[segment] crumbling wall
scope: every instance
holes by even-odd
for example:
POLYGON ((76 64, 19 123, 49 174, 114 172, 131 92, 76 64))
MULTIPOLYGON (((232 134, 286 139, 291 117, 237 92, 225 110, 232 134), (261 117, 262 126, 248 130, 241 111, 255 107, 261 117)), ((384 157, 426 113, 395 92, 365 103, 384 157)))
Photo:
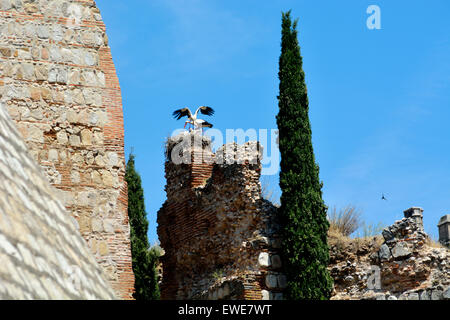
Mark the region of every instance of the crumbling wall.
POLYGON ((329 242, 330 248, 330 272, 334 280, 334 290, 332 299, 340 300, 345 299, 410 300, 433 300, 450 299, 450 251, 446 248, 433 243, 423 229, 422 208, 413 207, 405 211, 405 218, 384 229, 381 236, 365 239, 340 239, 331 237, 329 242))
POLYGON ((242 146, 227 144, 213 154, 211 150, 211 140, 194 132, 181 134, 169 140, 167 146, 167 160, 165 166, 167 199, 158 213, 158 236, 165 253, 162 259, 164 273, 161 289, 163 299, 280 299, 286 283, 278 253, 280 244, 277 234, 276 209, 272 204, 261 197, 260 175, 261 169, 261 156, 259 143, 249 142, 242 146), (190 163, 175 164, 171 155, 181 153, 189 155, 190 163), (193 141, 197 137, 199 144, 181 146, 180 141, 193 141), (171 154, 177 146, 182 148, 171 154))
POLYGON ((127 210, 127 188, 124 180, 125 168, 123 119, 120 87, 113 62, 103 21, 94 0, 1 0, 0 5, 0 101, 4 103, 23 137, 33 157, 41 166, 51 184, 58 189, 66 207, 77 220, 82 234, 100 264, 106 272, 113 287, 119 296, 125 299, 131 298, 134 282, 134 276, 132 271, 127 210))

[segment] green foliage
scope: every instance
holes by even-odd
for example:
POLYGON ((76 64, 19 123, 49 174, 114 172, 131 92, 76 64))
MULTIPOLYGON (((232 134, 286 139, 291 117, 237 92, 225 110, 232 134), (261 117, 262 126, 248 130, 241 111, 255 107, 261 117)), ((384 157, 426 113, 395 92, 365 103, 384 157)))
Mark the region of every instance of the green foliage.
POLYGON ((224 275, 224 274, 222 269, 216 269, 213 273, 212 275, 213 277, 216 281, 222 279, 224 275))
POLYGON ((279 61, 279 112, 277 116, 277 123, 279 131, 279 145, 281 156, 280 187, 282 192, 279 212, 282 229, 284 269, 288 278, 287 299, 329 299, 332 288, 332 280, 327 270, 329 259, 327 239, 327 231, 329 227, 326 214, 327 208, 322 199, 322 184, 319 179, 319 167, 316 166, 311 138, 311 130, 308 112, 308 98, 297 35, 297 20, 292 23, 289 12, 282 14, 282 32, 281 55, 279 61))
POLYGON ((140 175, 135 171, 135 158, 133 154, 130 155, 126 168, 125 179, 128 185, 128 213, 130 225, 132 264, 133 270, 135 277, 135 289, 134 298, 137 300, 152 300, 159 299, 160 295, 158 285, 156 267, 159 256, 158 252, 154 250, 150 250, 147 233, 148 231, 148 221, 146 215, 144 200, 144 195, 142 187, 140 175))

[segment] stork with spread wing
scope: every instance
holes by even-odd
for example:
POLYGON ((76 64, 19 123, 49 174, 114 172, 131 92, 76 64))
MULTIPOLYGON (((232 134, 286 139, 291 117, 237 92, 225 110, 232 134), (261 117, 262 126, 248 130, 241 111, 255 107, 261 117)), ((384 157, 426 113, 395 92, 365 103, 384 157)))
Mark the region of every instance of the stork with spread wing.
POLYGON ((199 112, 206 115, 211 116, 214 114, 214 110, 211 108, 207 106, 200 106, 193 115, 189 108, 184 108, 176 110, 173 113, 173 117, 178 120, 187 115, 188 119, 185 123, 185 128, 187 124, 193 125, 194 129, 200 129, 205 127, 210 128, 214 127, 213 126, 213 125, 206 121, 198 118, 198 114, 199 112))

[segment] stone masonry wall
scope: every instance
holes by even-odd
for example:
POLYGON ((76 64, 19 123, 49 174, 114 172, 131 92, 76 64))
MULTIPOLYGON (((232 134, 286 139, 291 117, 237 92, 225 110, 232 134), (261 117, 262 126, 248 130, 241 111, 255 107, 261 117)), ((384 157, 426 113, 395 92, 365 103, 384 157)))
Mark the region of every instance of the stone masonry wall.
POLYGON ((65 209, 55 194, 53 189, 42 173, 42 169, 29 154, 27 147, 9 116, 2 103, 0 103, 0 267, 0 300, 19 299, 111 299, 116 298, 103 270, 97 263, 86 243, 79 233, 77 223, 65 209))
POLYGON ((167 160, 165 166, 167 183, 166 187, 167 199, 158 213, 158 233, 161 245, 165 252, 162 258, 163 268, 163 277, 161 289, 163 299, 280 299, 286 283, 278 253, 280 242, 277 236, 276 210, 270 202, 262 199, 260 183, 261 160, 260 145, 255 142, 249 142, 242 146, 227 144, 213 154, 210 140, 195 133, 185 133, 169 139, 167 146, 167 160), (174 164, 171 153, 182 140, 189 141, 197 138, 199 143, 192 148, 188 145, 181 147, 178 152, 189 155, 191 163, 174 164), (231 160, 241 159, 239 163, 227 163, 226 159, 231 160))
POLYGON ((41 166, 51 184, 58 189, 66 207, 77 220, 82 234, 98 262, 102 266, 118 296, 124 299, 131 298, 134 285, 134 276, 132 271, 127 210, 127 187, 124 180, 125 168, 123 118, 120 88, 101 15, 93 0, 0 0, 0 102, 4 103, 23 137, 33 157, 41 166))
POLYGON ((436 243, 431 242, 423 228, 422 215, 423 209, 414 207, 405 211, 405 218, 396 222, 383 230, 381 240, 377 237, 370 239, 336 239, 330 238, 330 264, 329 268, 334 281, 334 290, 332 299, 338 300, 347 299, 357 300, 361 299, 394 300, 450 300, 450 250, 436 243))

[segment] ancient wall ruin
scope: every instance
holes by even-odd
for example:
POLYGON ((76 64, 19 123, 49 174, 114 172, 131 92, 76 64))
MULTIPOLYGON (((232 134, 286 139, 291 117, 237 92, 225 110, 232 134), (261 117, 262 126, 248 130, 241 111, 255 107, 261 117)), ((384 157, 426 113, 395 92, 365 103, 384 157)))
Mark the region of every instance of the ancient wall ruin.
POLYGON ((0 104, 0 271, 0 299, 114 299, 115 295, 102 269, 97 263, 86 243, 79 233, 76 221, 66 210, 54 193, 54 189, 50 185, 39 166, 30 155, 25 144, 1 102, 0 104))
POLYGON ((334 281, 334 290, 332 299, 340 300, 345 299, 412 300, 450 300, 450 250, 430 240, 423 228, 423 209, 416 207, 404 211, 405 217, 383 230, 382 236, 363 239, 350 239, 330 237, 330 264, 329 268, 334 281))
POLYGON ((195 132, 186 132, 167 140, 167 159, 165 165, 167 199, 158 213, 158 233, 161 245, 165 252, 162 261, 163 266, 162 299, 281 299, 286 283, 279 254, 280 241, 277 235, 276 211, 272 204, 261 197, 260 175, 261 169, 261 152, 259 144, 255 142, 249 142, 244 145, 228 144, 219 149, 215 154, 211 150, 211 140, 195 132), (179 163, 173 158, 182 155, 191 163, 179 163))
POLYGON ((0 5, 0 102, 4 103, 23 137, 33 157, 41 166, 51 184, 58 189, 66 207, 78 221, 80 231, 98 262, 102 266, 118 296, 124 299, 131 298, 134 282, 134 276, 132 271, 127 210, 127 188, 124 179, 125 168, 123 119, 120 87, 113 62, 103 21, 94 0, 1 0, 0 5))

